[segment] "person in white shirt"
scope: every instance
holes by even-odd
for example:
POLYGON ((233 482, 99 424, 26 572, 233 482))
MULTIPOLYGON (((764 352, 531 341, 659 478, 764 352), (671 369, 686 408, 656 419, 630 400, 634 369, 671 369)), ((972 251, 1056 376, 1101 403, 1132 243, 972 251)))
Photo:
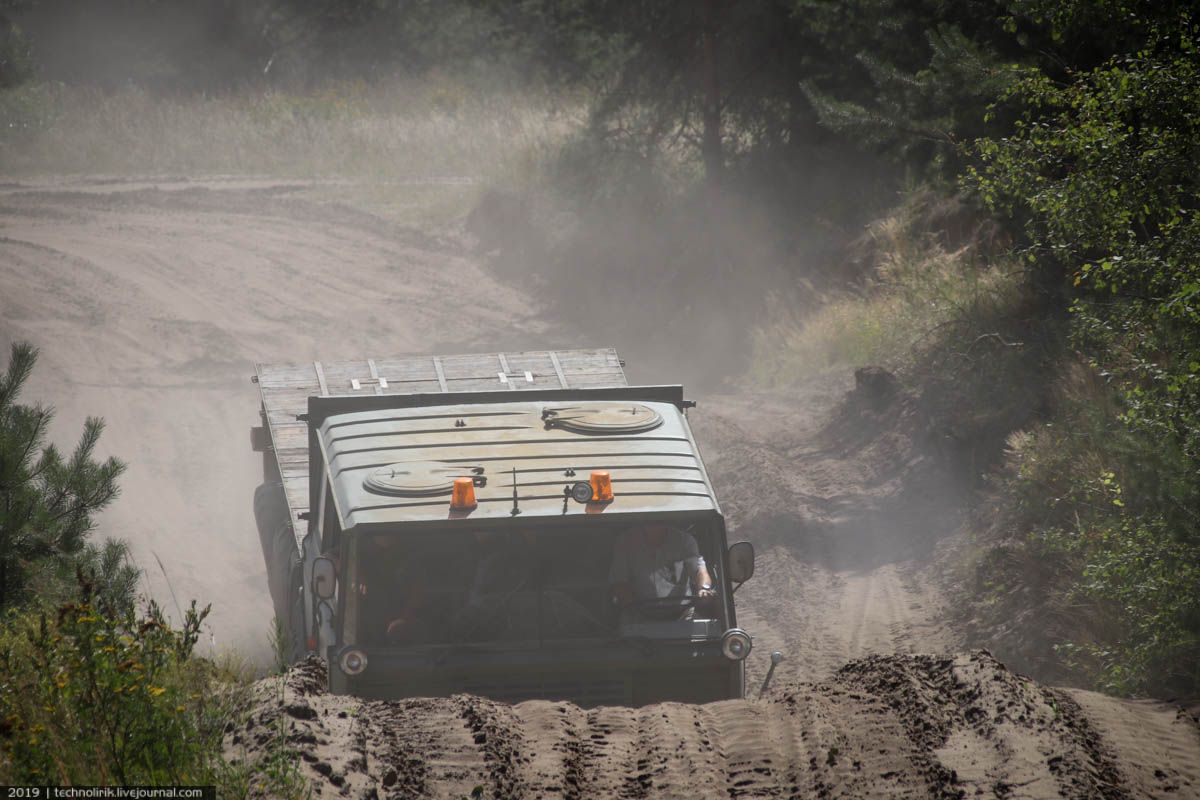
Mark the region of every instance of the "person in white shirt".
POLYGON ((654 606, 656 601, 679 599, 679 605, 662 605, 641 615, 668 618, 684 616, 691 609, 683 601, 689 598, 706 599, 714 597, 712 580, 694 537, 689 533, 661 523, 652 523, 623 534, 617 541, 610 570, 609 579, 614 602, 624 610, 640 605, 654 606))

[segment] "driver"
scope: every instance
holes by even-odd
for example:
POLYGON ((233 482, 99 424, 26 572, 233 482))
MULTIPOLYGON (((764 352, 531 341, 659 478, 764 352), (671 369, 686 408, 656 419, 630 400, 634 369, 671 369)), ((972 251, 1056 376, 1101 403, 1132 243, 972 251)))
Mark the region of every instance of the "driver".
POLYGON ((653 609, 648 615, 643 608, 642 615, 670 619, 678 618, 692 612, 682 601, 690 597, 707 600, 715 596, 710 575, 694 537, 688 532, 660 523, 652 523, 623 534, 616 542, 609 578, 614 602, 624 610, 639 604, 652 604, 656 601, 678 599, 681 603, 653 609))

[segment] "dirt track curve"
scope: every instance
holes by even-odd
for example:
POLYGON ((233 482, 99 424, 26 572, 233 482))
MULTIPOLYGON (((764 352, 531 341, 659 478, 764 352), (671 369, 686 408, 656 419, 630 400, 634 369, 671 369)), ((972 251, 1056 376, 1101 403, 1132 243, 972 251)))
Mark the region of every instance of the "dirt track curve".
MULTIPOLYGON (((1194 720, 1162 704, 1124 702, 1084 692, 1043 688, 1004 669, 986 654, 926 656, 963 649, 947 616, 935 555, 952 541, 960 523, 954 483, 922 452, 920 424, 902 409, 878 409, 843 400, 853 381, 839 374, 784 394, 702 397, 691 418, 736 538, 750 538, 759 550, 758 573, 738 594, 740 622, 756 635, 747 675, 752 689, 760 684, 770 650, 786 653, 771 694, 762 701, 587 710, 545 701, 509 706, 469 697, 365 704, 321 693, 310 670, 295 671, 283 693, 266 681, 250 728, 230 737, 231 753, 255 758, 275 717, 287 719, 317 795, 462 797, 480 785, 486 797, 784 797, 799 796, 1200 797, 1200 737, 1194 720)), ((59 410, 54 439, 67 443, 90 413, 107 419, 104 449, 130 462, 123 495, 102 521, 105 531, 131 539, 153 592, 169 609, 193 596, 213 602, 212 645, 265 655, 270 603, 250 503, 261 472, 246 435, 256 418, 256 392, 248 380, 254 361, 328 359, 372 353, 443 352, 599 344, 540 320, 535 297, 497 281, 459 245, 320 200, 301 183, 82 181, 0 186, 0 345, 26 338, 42 348, 42 361, 25 398, 52 400, 59 410)), ((675 375, 638 371, 638 352, 625 352, 635 378, 669 383, 675 375)))

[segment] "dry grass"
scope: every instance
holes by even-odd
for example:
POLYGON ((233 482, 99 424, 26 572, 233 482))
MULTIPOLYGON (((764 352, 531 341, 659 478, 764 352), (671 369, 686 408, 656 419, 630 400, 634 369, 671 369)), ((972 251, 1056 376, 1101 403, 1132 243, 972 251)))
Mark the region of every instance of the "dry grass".
POLYGON ((351 180, 380 187, 370 199, 386 208, 398 193, 412 195, 412 186, 434 186, 432 202, 458 205, 465 187, 484 182, 509 181, 580 126, 587 116, 583 100, 512 91, 486 91, 445 77, 414 81, 338 83, 303 95, 275 90, 246 90, 215 96, 163 97, 132 87, 113 93, 47 84, 0 91, 0 173, 17 178, 38 175, 195 176, 240 175, 351 180))
POLYGON ((831 295, 806 316, 794 312, 791 304, 778 296, 770 303, 766 321, 756 329, 752 377, 768 386, 786 385, 834 367, 881 365, 897 371, 911 365, 921 350, 942 329, 976 314, 981 306, 1005 306, 1020 287, 1021 274, 1009 264, 978 265, 975 249, 969 245, 950 253, 930 237, 915 232, 910 209, 902 209, 872 225, 868 233, 876 262, 874 273, 862 290, 831 295))

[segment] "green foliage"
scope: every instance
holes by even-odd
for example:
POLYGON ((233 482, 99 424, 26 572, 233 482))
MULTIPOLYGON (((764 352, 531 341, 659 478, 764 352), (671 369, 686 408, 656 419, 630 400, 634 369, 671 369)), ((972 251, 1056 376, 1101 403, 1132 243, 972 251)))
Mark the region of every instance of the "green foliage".
POLYGON ((962 164, 961 143, 978 137, 991 127, 980 111, 1019 75, 1021 62, 1037 59, 1036 53, 1018 46, 997 15, 994 3, 902 2, 898 0, 795 0, 796 13, 811 30, 816 55, 800 82, 822 124, 836 133, 889 153, 920 174, 937 179, 951 177, 962 164))
MULTIPOLYGON (((38 73, 44 79, 111 90, 130 85, 166 92, 221 92, 246 86, 298 89, 333 81, 424 75, 437 68, 474 76, 495 85, 516 74, 556 81, 581 74, 583 64, 604 50, 608 42, 575 24, 577 3, 479 0, 344 0, 316 3, 309 0, 117 0, 7 0, 0 4, 0 34, 8 11, 14 33, 8 51, 25 55, 26 70, 13 70, 13 85, 38 73)), ((0 56, 4 54, 5 39, 0 35, 0 56)))
POLYGON ((128 543, 123 540, 108 538, 99 546, 89 542, 77 559, 77 571, 93 586, 97 602, 122 614, 133 613, 138 599, 138 584, 143 574, 131 561, 128 543))
POLYGON ((125 466, 113 457, 99 463, 92 458, 104 424, 99 418, 88 418, 80 441, 71 455, 65 456, 45 440, 53 411, 40 405, 27 406, 16 403, 22 388, 34 369, 38 352, 28 344, 14 343, 7 372, 0 379, 0 610, 26 601, 37 587, 31 587, 31 576, 48 568, 59 576, 72 569, 80 558, 95 560, 86 552, 87 538, 93 528, 93 514, 108 505, 118 494, 117 480, 125 466))
MULTIPOLYGON (((1166 520, 1162 494, 1153 488, 1158 477, 1179 471, 1179 456, 1120 419, 1121 396, 1093 367, 1077 363, 1056 383, 1054 419, 1009 437, 1006 469, 996 479, 996 500, 1001 506, 997 521, 1001 529, 1022 534, 1025 558, 1010 564, 994 557, 981 566, 980 577, 996 605, 984 614, 993 625, 1015 610, 1000 598, 1014 586, 1022 586, 1026 604, 1039 607, 1038 618, 1058 623, 1045 633, 1045 646, 1054 645, 1060 665, 1071 669, 1073 679, 1084 679, 1105 690, 1130 694, 1184 694, 1195 691, 1200 643, 1200 603, 1194 590, 1200 575, 1200 547, 1166 520)), ((997 547, 1015 552, 1007 542, 997 547)), ((1023 653, 1023 657, 1037 659, 1039 654, 1023 653)))
POLYGON ((5 783, 114 784, 202 784, 215 782, 225 768, 219 758, 221 732, 230 712, 215 684, 212 665, 190 657, 208 609, 198 610, 193 602, 180 629, 173 629, 153 602, 140 619, 127 607, 114 606, 83 579, 77 598, 60 606, 55 614, 9 612, 0 635, 0 780, 5 783))
POLYGON ((1092 636, 1088 640, 1064 642, 1057 647, 1068 664, 1105 691, 1121 694, 1147 694, 1171 695, 1193 692, 1200 681, 1200 583, 1200 546, 1178 541, 1162 520, 1149 520, 1118 511, 1097 517, 1090 525, 1066 529, 1050 529, 1041 533, 1048 547, 1067 554, 1080 575, 1067 599, 1084 604, 1094 613, 1082 627, 1092 636))
POLYGON ((290 665, 289 659, 291 644, 290 637, 286 625, 276 617, 272 617, 268 640, 272 654, 274 671, 279 675, 285 674, 290 665))
POLYGON ((367 202, 371 210, 387 217, 399 213, 423 223, 434 213, 457 222, 479 189, 466 179, 512 173, 533 153, 565 137, 584 117, 582 101, 535 92, 493 92, 447 76, 421 82, 333 83, 304 92, 242 90, 214 96, 183 95, 164 98, 134 86, 108 93, 89 88, 30 85, 0 92, 0 165, 11 174, 232 174, 295 176, 336 176, 360 179, 352 186, 344 183, 311 189, 338 201, 367 202))
POLYGON ((13 88, 0 88, 0 156, 7 165, 14 162, 14 152, 22 145, 51 130, 62 117, 62 85, 46 83, 42 84, 28 84, 13 88))
MULTIPOLYGON (((1060 421, 1090 438, 1085 446, 1063 446, 1072 428, 1038 431, 1037 438, 1058 443, 1033 449, 1054 454, 1052 469, 1026 459, 1013 491, 1030 509, 1038 509, 1046 541, 1069 555, 1075 597, 1108 623, 1093 632, 1096 640, 1064 645, 1063 651, 1107 688, 1122 691, 1196 691, 1200 618, 1195 599, 1200 539, 1200 281, 1197 159, 1200 155, 1200 72, 1195 23, 1185 11, 1160 16, 1141 3, 1110 3, 1103 10, 1129 20, 1128 29, 1112 39, 1130 48, 1061 80, 1043 71, 1030 71, 1001 98, 1024 109, 1010 136, 978 141, 979 167, 968 172, 968 182, 993 209, 1024 221, 1028 261, 1035 263, 1043 285, 1066 296, 1072 313, 1072 341, 1083 359, 1106 381, 1112 396, 1106 415, 1089 421, 1079 408, 1066 408, 1060 421)), ((1094 24, 1096 7, 1069 3, 1043 14, 1059 37, 1074 35, 1081 25, 1094 24)))

